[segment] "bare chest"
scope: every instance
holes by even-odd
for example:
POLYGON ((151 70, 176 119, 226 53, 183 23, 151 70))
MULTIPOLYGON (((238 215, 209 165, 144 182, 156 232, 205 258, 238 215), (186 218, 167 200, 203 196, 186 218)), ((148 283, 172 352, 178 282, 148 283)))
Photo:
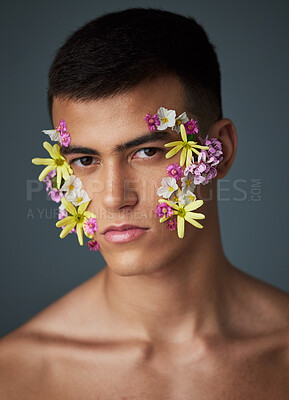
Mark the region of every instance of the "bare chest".
POLYGON ((53 365, 43 378, 43 392, 47 394, 48 398, 76 400, 82 399, 89 400, 209 400, 233 400, 253 399, 287 400, 289 396, 288 377, 285 372, 274 360, 253 358, 233 360, 226 352, 218 359, 195 359, 189 358, 167 359, 163 357, 153 362, 148 358, 132 359, 117 352, 109 354, 104 353, 95 357, 87 357, 86 360, 72 358, 53 365))

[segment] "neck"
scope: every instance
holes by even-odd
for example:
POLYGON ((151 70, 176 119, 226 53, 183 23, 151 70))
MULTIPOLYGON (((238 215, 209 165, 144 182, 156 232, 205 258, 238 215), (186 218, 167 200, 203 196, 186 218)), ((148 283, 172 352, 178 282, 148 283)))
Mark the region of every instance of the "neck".
POLYGON ((160 270, 147 274, 128 276, 120 276, 116 274, 107 266, 104 271, 104 291, 108 313, 117 325, 119 334, 126 338, 131 337, 153 342, 184 342, 195 337, 205 337, 217 334, 223 324, 221 313, 224 294, 230 269, 230 265, 223 252, 220 237, 217 208, 216 204, 207 216, 209 223, 206 228, 205 240, 203 235, 199 234, 191 255, 187 253, 160 270))

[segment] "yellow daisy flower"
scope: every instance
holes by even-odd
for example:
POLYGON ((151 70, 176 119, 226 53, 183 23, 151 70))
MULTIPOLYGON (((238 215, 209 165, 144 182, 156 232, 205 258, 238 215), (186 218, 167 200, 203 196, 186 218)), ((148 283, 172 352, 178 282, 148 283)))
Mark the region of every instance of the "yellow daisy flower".
POLYGON ((210 148, 207 146, 198 145, 197 142, 193 141, 188 141, 187 138, 187 134, 185 128, 183 124, 182 123, 180 127, 181 129, 181 135, 182 141, 176 141, 164 144, 165 147, 175 147, 172 149, 166 154, 166 158, 170 158, 172 157, 182 149, 180 160, 180 166, 183 166, 186 161, 186 166, 190 165, 192 161, 192 152, 197 153, 195 154, 199 155, 199 151, 195 149, 197 148, 207 150, 210 148))
POLYGON ((60 234, 60 238, 64 238, 76 225, 76 231, 78 238, 79 244, 83 246, 83 230, 87 237, 91 238, 91 235, 86 234, 83 226, 87 219, 91 217, 93 218, 97 217, 91 211, 85 211, 90 201, 83 203, 76 209, 74 205, 63 197, 61 201, 67 211, 71 215, 63 219, 58 221, 56 224, 57 228, 66 225, 60 234))
POLYGON ((177 216, 177 231, 179 239, 184 237, 185 221, 186 221, 198 228, 202 229, 204 227, 198 222, 194 220, 198 219, 204 219, 205 215, 201 213, 197 213, 191 212, 203 205, 203 200, 195 200, 185 206, 183 204, 179 205, 171 202, 171 201, 164 199, 160 199, 159 202, 164 202, 168 204, 173 210, 173 214, 177 216))
POLYGON ((55 169, 57 170, 57 187, 59 190, 62 178, 63 177, 66 181, 73 172, 70 166, 67 162, 65 158, 60 153, 60 148, 56 143, 53 147, 47 142, 43 142, 43 146, 48 152, 51 158, 36 158, 32 159, 32 163, 36 165, 47 165, 38 177, 39 181, 43 181, 43 180, 48 173, 55 169))

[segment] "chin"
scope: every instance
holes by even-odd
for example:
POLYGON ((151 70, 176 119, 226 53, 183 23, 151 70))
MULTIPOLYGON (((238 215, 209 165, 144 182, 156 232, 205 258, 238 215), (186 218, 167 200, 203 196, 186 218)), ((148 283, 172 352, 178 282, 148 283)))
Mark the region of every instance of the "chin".
POLYGON ((118 252, 106 254, 102 254, 107 264, 107 268, 115 274, 121 276, 133 276, 150 274, 162 270, 167 264, 168 260, 164 259, 164 255, 163 252, 158 250, 155 255, 153 251, 140 251, 140 249, 133 249, 120 252, 118 252), (150 255, 148 258, 148 254, 150 255))

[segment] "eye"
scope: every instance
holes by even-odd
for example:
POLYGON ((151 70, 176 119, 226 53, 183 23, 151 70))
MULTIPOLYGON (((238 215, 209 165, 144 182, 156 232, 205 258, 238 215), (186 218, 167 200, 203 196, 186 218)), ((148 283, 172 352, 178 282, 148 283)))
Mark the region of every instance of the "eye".
POLYGON ((90 156, 84 156, 82 157, 81 157, 74 159, 70 162, 71 166, 73 164, 74 166, 81 167, 88 166, 92 165, 97 164, 97 160, 90 156))
POLYGON ((135 158, 151 158, 156 155, 159 151, 161 151, 163 150, 158 148, 152 147, 148 147, 150 148, 144 148, 139 150, 135 153, 134 157, 134 159, 137 154, 137 157, 135 158))

